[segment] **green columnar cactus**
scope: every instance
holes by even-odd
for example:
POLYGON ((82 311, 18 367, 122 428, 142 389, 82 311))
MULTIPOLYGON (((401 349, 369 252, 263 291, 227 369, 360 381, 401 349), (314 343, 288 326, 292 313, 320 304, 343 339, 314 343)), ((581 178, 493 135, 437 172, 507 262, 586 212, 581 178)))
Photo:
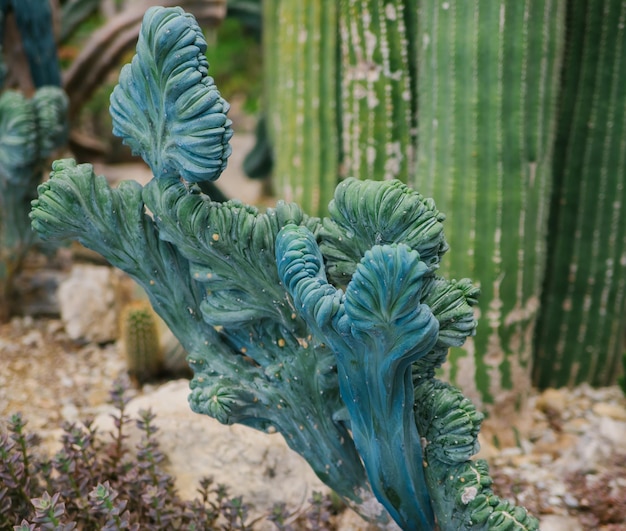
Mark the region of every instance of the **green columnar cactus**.
POLYGON ((159 335, 157 327, 156 316, 148 301, 141 300, 131 302, 125 305, 120 314, 120 334, 121 344, 127 364, 129 375, 140 385, 159 376, 164 371, 164 358, 159 339, 159 335))
POLYGON ((264 37, 266 93, 266 108, 271 139, 274 146, 273 183, 279 196, 299 202, 308 213, 322 216, 339 177, 387 179, 398 178, 406 182, 414 172, 415 140, 415 104, 414 63, 410 60, 415 45, 404 22, 413 23, 416 1, 397 0, 383 3, 369 0, 313 1, 292 2, 284 0, 272 0, 264 3, 264 37))
MULTIPOLYGON (((337 126, 342 148, 332 179, 348 176, 378 179, 397 177, 435 198, 441 207, 456 212, 449 234, 454 253, 444 270, 452 276, 469 272, 480 281, 483 292, 479 312, 486 319, 475 339, 453 354, 448 377, 468 391, 486 408, 491 404, 518 403, 530 383, 533 332, 538 310, 544 269, 557 92, 564 37, 565 1, 429 2, 414 0, 396 0, 383 3, 364 0, 342 0, 338 5, 337 126)), ((276 22, 271 9, 266 12, 268 100, 275 159, 291 169, 294 151, 316 149, 302 138, 307 128, 303 110, 296 121, 294 110, 307 107, 308 101, 295 89, 297 72, 285 67, 285 59, 295 48, 302 58, 314 44, 307 40, 303 25, 287 30, 293 38, 290 47, 274 38, 276 22), (287 131, 284 124, 293 122, 299 126, 287 131)), ((281 197, 303 197, 292 192, 321 181, 313 170, 293 174, 287 188, 279 177, 276 190, 281 197)), ((291 15, 305 10, 310 1, 281 7, 291 15)), ((304 208, 314 215, 323 211, 304 208)))
POLYGON ((542 310, 538 328, 533 380, 539 387, 573 385, 584 382, 594 385, 614 385, 624 347, 626 299, 626 132, 626 3, 619 0, 588 1, 574 0, 568 3, 567 42, 554 164, 554 187, 548 243, 548 266, 542 301, 542 310))
POLYGON ((555 125, 555 104, 561 65, 564 1, 419 2, 417 73, 419 118, 417 171, 411 182, 426 194, 433 197, 441 208, 454 212, 447 237, 454 252, 442 270, 453 276, 469 272, 480 283, 481 297, 479 312, 483 324, 465 350, 453 352, 449 378, 469 392, 473 387, 483 405, 498 402, 500 411, 506 401, 516 406, 530 385, 533 334, 539 303, 546 251, 545 241, 551 184, 553 133, 555 125))
POLYGON ((476 327, 472 309, 479 291, 466 279, 451 282, 435 274, 448 246, 443 234, 443 216, 430 201, 397 180, 382 182, 348 179, 337 187, 326 219, 308 217, 298 205, 282 202, 263 213, 234 199, 220 204, 201 192, 196 183, 218 178, 230 152, 228 141, 232 135, 227 106, 208 75, 204 39, 194 19, 178 8, 151 8, 146 12, 134 60, 124 68, 110 102, 116 132, 150 165, 155 178, 144 187, 128 181, 113 189, 88 166, 69 160, 55 161, 50 180, 41 185, 31 213, 33 228, 45 238, 76 238, 131 275, 145 289, 155 309, 184 345, 194 372, 189 400, 192 409, 227 424, 241 423, 263 431, 281 433, 291 448, 306 458, 320 478, 365 517, 383 524, 391 517, 406 530, 537 529, 536 519, 492 494, 486 463, 471 461, 482 416, 458 390, 433 378, 437 367, 443 363, 450 346, 460 346, 476 327))
POLYGON ((282 147, 273 152, 273 183, 280 196, 288 200, 295 200, 310 214, 324 213, 336 184, 339 155, 339 139, 337 125, 337 90, 336 79, 337 57, 337 3, 332 0, 294 2, 290 0, 269 0, 263 3, 264 23, 263 35, 266 66, 266 101, 270 138, 280 141, 282 147), (279 139, 290 139, 284 143, 279 139))
POLYGON ((36 186, 41 180, 44 162, 56 148, 65 143, 68 130, 66 118, 67 99, 63 91, 57 87, 49 86, 38 89, 30 100, 16 91, 6 91, 0 95, 0 322, 8 319, 12 312, 11 306, 14 301, 13 280, 20 268, 27 251, 32 245, 33 235, 28 217, 30 202, 36 195, 36 186))
MULTIPOLYGON (((397 178, 406 183, 414 171, 414 151, 415 108, 409 38, 405 21, 405 9, 415 10, 414 1, 396 0, 384 2, 373 0, 341 0, 340 5, 339 25, 340 69, 341 112, 342 170, 344 175, 365 179, 369 178, 388 179, 397 178)), ((406 16, 410 22, 412 12, 406 16)))

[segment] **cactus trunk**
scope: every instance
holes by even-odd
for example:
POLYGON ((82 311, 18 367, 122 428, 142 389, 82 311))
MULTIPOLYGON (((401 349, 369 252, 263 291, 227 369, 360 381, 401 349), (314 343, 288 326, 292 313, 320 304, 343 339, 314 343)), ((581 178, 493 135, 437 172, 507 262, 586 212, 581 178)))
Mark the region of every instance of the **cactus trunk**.
POLYGON ((415 9, 415 1, 394 0, 386 2, 370 0, 341 0, 340 5, 341 103, 343 157, 342 162, 342 173, 351 177, 380 180, 397 178, 405 182, 414 170, 414 116, 415 108, 411 80, 412 70, 409 66, 410 50, 405 22, 405 6, 412 13, 415 9))
POLYGON ((497 402, 500 408, 507 402, 517 408, 530 383, 533 333, 538 310, 545 258, 545 241, 551 179, 556 96, 562 55, 564 7, 563 0, 435 3, 420 0, 417 23, 418 158, 416 175, 411 184, 423 194, 434 198, 439 209, 448 213, 447 238, 453 251, 442 263, 443 274, 453 277, 469 275, 480 282, 479 325, 475 339, 466 343, 466 349, 452 352, 449 377, 484 407, 497 402))
POLYGON ((568 3, 567 47, 554 161, 555 190, 551 214, 548 244, 549 257, 542 303, 542 316, 539 323, 533 373, 534 383, 540 387, 572 385, 585 382, 595 385, 615 384, 624 347, 624 313, 626 309, 626 105, 626 3, 622 0, 574 0, 568 3))
POLYGON ((337 181, 339 149, 336 105, 337 31, 337 7, 332 0, 292 2, 287 0, 269 0, 264 3, 264 46, 266 61, 266 102, 270 135, 274 145, 274 165, 273 182, 277 195, 289 201, 298 201, 306 211, 313 214, 323 213, 332 196, 337 181))

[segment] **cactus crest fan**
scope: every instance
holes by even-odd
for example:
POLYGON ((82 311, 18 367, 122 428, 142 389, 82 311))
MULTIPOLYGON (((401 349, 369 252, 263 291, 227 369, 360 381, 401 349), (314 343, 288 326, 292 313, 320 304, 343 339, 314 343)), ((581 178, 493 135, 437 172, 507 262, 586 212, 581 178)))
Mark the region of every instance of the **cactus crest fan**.
POLYGON ((153 7, 145 14, 137 46, 137 53, 130 64, 124 66, 120 74, 119 82, 112 94, 110 109, 113 120, 113 132, 148 164, 156 178, 182 178, 191 183, 215 181, 224 169, 231 151, 229 141, 233 133, 227 114, 230 106, 221 96, 213 80, 208 74, 209 65, 204 53, 208 47, 201 30, 193 17, 179 8, 166 8, 153 7))

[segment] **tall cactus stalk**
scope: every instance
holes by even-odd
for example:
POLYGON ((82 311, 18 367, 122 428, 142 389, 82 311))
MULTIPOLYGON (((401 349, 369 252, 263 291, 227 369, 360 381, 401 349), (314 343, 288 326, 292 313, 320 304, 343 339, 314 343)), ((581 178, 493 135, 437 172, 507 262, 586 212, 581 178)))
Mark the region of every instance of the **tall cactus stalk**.
POLYGON ((568 3, 567 45, 554 167, 555 190, 552 208, 548 246, 549 257, 533 371, 534 383, 541 387, 571 385, 585 381, 597 386, 615 383, 624 346, 626 294, 626 3, 622 0, 573 0, 568 3))
POLYGON ((414 168, 414 113, 415 107, 411 81, 410 54, 411 50, 405 24, 405 3, 410 11, 414 10, 415 1, 394 0, 383 2, 375 0, 341 0, 340 5, 339 27, 341 62, 341 100, 342 172, 346 175, 363 179, 383 180, 396 178, 406 182, 414 168))
POLYGON ((415 133, 415 96, 411 79, 415 72, 410 59, 414 44, 409 40, 405 21, 414 19, 415 1, 395 0, 383 3, 371 0, 312 1, 290 2, 286 0, 270 0, 264 3, 264 38, 267 106, 270 133, 274 146, 274 165, 273 181, 278 197, 300 202, 309 214, 323 215, 338 178, 349 176, 379 180, 397 178, 405 182, 414 171, 415 133))
POLYGON ((266 89, 269 132, 275 143, 273 181, 278 195, 283 198, 299 202, 307 212, 317 214, 325 211, 336 184, 339 152, 336 104, 337 28, 337 8, 333 0, 293 2, 289 0, 269 0, 264 3, 264 45, 266 61, 266 89))
POLYGON ((530 384, 533 333, 538 310, 545 258, 545 240, 551 182, 553 131, 555 126, 555 104, 562 55, 564 0, 441 2, 420 0, 417 22, 417 85, 419 113, 417 171, 412 183, 422 194, 433 197, 440 209, 448 213, 448 240, 454 252, 441 264, 443 273, 452 277, 468 274, 480 282, 479 323, 477 334, 464 351, 453 352, 449 377, 485 406, 497 402, 501 408, 508 399, 515 406, 530 384))
POLYGON ((15 44, 6 36, 11 32, 7 16, 11 13, 19 34, 19 42, 25 58, 18 53, 4 64, 4 57, 0 57, 0 89, 5 81, 15 83, 22 79, 21 70, 28 62, 31 78, 24 82, 30 93, 31 85, 35 89, 30 98, 16 90, 6 90, 0 94, 0 323, 9 320, 18 307, 14 280, 20 272, 27 254, 34 244, 33 234, 31 230, 28 215, 31 200, 36 196, 36 184, 41 181, 46 159, 66 142, 68 134, 67 108, 69 103, 66 95, 60 88, 60 69, 57 61, 51 19, 50 3, 46 0, 32 0, 17 2, 13 0, 0 0, 0 56, 4 52, 2 44, 15 44))

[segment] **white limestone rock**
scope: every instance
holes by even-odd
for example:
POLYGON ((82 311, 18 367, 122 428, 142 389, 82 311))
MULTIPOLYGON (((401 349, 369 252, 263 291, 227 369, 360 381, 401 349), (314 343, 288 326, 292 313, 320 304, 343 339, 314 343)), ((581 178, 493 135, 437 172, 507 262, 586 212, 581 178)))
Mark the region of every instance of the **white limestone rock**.
POLYGON ((115 340, 118 334, 117 309, 117 279, 118 275, 111 267, 84 264, 80 264, 73 267, 68 277, 59 285, 58 294, 59 308, 66 332, 70 338, 76 341, 103 343, 115 340))
MULTIPOLYGON (((159 429, 157 436, 161 449, 167 456, 165 470, 174 477, 179 494, 186 499, 194 499, 200 479, 206 476, 213 476, 215 484, 222 483, 228 486, 231 496, 243 496, 244 502, 254 505, 254 515, 268 514, 274 503, 285 502, 289 511, 303 507, 314 491, 326 493, 330 491, 317 477, 304 459, 288 448, 280 434, 269 435, 240 425, 226 426, 209 417, 192 412, 187 401, 189 390, 187 379, 172 381, 129 401, 127 412, 135 420, 140 410, 150 409, 156 416, 154 423, 159 429)), ((96 424, 100 432, 111 430, 113 426, 111 416, 107 413, 97 417, 96 424)), ((134 446, 139 442, 140 434, 134 425, 128 427, 132 435, 128 443, 134 446)))

